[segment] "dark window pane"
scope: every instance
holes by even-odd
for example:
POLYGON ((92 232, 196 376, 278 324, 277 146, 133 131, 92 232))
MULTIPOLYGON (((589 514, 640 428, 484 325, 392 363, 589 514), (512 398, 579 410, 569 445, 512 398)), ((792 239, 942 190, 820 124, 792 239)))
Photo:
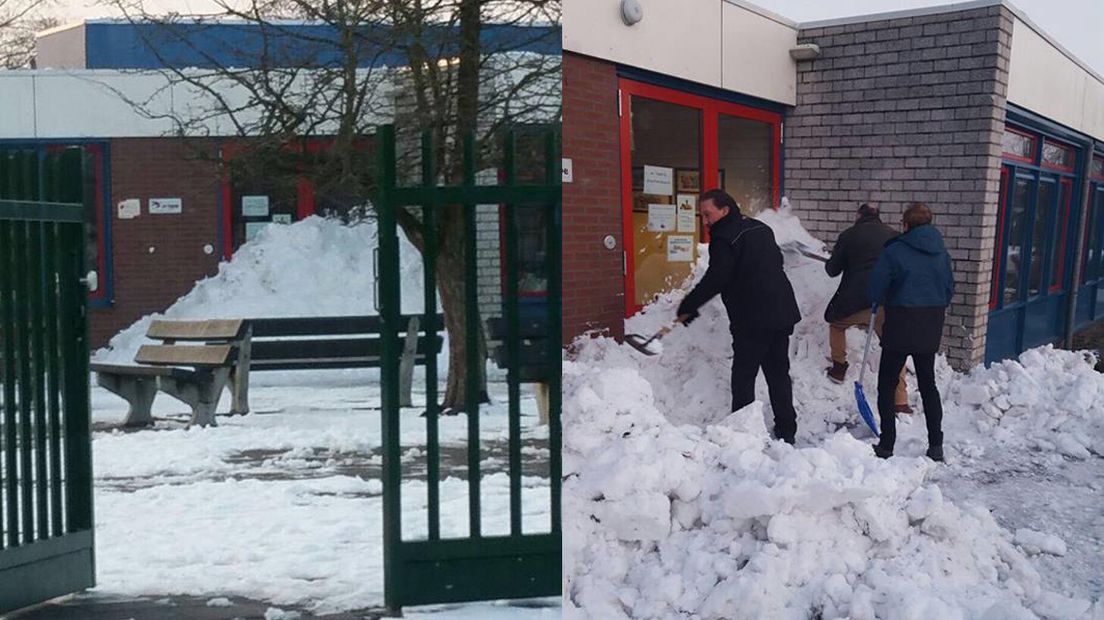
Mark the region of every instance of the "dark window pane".
POLYGON ((1072 168, 1074 160, 1073 150, 1069 147, 1045 141, 1043 147, 1043 162, 1049 165, 1062 168, 1072 168))
POLYGON ((1004 153, 1022 158, 1033 159, 1033 145, 1034 141, 1031 137, 1006 129, 1002 137, 1002 149, 1004 153))
POLYGON ((1020 299, 1020 285, 1021 263, 1023 259, 1022 250, 1025 237, 1025 220, 1031 185, 1029 180, 1017 179, 1014 184, 1011 206, 1009 213, 1009 233, 1007 243, 1007 255, 1005 273, 1004 304, 1014 303, 1020 299))
POLYGON ((1099 156, 1095 156, 1092 161, 1091 177, 1104 179, 1104 158, 1099 156))
POLYGON ((745 214, 753 215, 765 209, 774 207, 772 192, 772 126, 767 123, 720 114, 718 118, 718 150, 720 174, 719 185, 735 198, 745 214))
POLYGON ((1051 250, 1048 245, 1048 237, 1051 226, 1054 209, 1055 188, 1053 183, 1041 183, 1039 187, 1033 231, 1030 262, 1029 283, 1029 296, 1039 295, 1043 282, 1044 259, 1051 250))
POLYGON ((1064 283, 1066 240, 1068 225, 1069 196, 1071 185, 1067 183, 1061 183, 1056 215, 1057 232, 1054 240, 1051 244, 1050 261, 1051 268, 1050 287, 1054 288, 1061 287, 1064 283))
POLYGON ((658 295, 679 287, 690 274, 700 233, 696 215, 698 195, 702 189, 701 159, 702 147, 702 112, 695 108, 634 96, 631 101, 631 130, 633 259, 634 301, 638 306, 651 303, 658 295))
POLYGON ((1094 205, 1092 208, 1087 239, 1082 278, 1085 282, 1095 280, 1101 276, 1101 251, 1104 246, 1104 203, 1104 189, 1098 189, 1095 193, 1094 205))

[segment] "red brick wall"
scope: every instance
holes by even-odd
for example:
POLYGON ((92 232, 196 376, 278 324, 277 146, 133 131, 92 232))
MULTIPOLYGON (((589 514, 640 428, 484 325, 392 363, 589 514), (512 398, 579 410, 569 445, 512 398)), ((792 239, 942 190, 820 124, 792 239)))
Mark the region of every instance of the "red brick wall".
POLYGON ((565 52, 563 62, 563 156, 573 161, 573 182, 563 184, 564 211, 563 216, 563 328, 565 343, 588 330, 606 330, 619 337, 623 332, 624 304, 624 280, 622 272, 622 253, 619 126, 616 70, 612 64, 565 52), (606 235, 612 235, 618 242, 613 250, 606 249, 602 243, 606 235))
POLYGON ((101 347, 116 333, 144 315, 162 311, 193 287, 196 281, 216 272, 220 253, 218 230, 220 219, 218 208, 220 184, 213 164, 194 161, 199 148, 214 148, 213 142, 189 142, 168 138, 113 139, 110 144, 111 170, 111 197, 114 281, 114 303, 108 308, 90 310, 92 347, 101 347), (182 198, 183 214, 152 215, 148 213, 149 198, 182 198), (116 204, 131 197, 142 200, 142 214, 134 219, 118 220, 116 204), (206 254, 203 247, 209 243, 214 249, 214 253, 206 254))

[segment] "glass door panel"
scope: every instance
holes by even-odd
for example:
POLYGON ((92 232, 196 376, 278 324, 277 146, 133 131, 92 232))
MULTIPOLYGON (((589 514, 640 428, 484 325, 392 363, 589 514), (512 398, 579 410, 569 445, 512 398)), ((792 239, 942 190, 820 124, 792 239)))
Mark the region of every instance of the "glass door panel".
POLYGON ((651 302, 659 295, 678 287, 690 275, 692 266, 697 257, 700 228, 697 213, 697 196, 701 191, 702 111, 691 107, 636 96, 631 99, 631 154, 632 170, 631 219, 633 260, 634 302, 637 307, 651 302))
POLYGON ((721 114, 718 118, 717 134, 719 175, 717 184, 736 199, 745 215, 754 215, 767 208, 773 208, 772 149, 772 134, 773 126, 769 123, 721 114))

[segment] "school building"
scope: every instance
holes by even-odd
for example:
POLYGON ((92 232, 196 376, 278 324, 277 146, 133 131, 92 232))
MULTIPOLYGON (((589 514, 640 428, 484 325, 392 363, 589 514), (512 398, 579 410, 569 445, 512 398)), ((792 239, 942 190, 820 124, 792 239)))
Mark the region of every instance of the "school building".
MULTIPOLYGON (((174 78, 167 69, 191 69, 329 66, 340 60, 333 51, 338 33, 328 26, 304 22, 280 22, 263 29, 249 22, 176 20, 170 26, 107 19, 84 21, 38 34, 36 70, 0 72, 0 169, 10 153, 32 151, 41 154, 78 145, 86 160, 86 203, 89 217, 88 264, 98 273, 99 289, 89 295, 92 346, 103 346, 110 337, 144 315, 163 311, 201 279, 217 272, 218 264, 267 225, 287 224, 366 200, 306 178, 273 180, 270 175, 230 176, 217 161, 231 159, 248 143, 226 115, 213 115, 210 94, 174 78), (203 118, 182 128, 180 122, 194 114, 203 118)), ((479 209, 480 300, 486 317, 500 312, 500 216, 496 205, 479 209)), ((560 37, 558 27, 486 24, 481 34, 486 49, 560 58, 560 37)), ((367 50, 359 67, 368 79, 379 79, 384 102, 368 114, 364 126, 394 121, 397 101, 407 95, 388 80, 385 68, 402 67, 406 60, 401 53, 367 50)), ((521 231, 522 272, 541 263, 545 238, 521 231)), ((523 122, 555 121, 543 102, 529 103, 533 111, 523 122)), ((304 147, 312 152, 326 149, 332 138, 322 133, 306 138, 304 147)), ((544 304, 543 280, 522 292, 544 304)), ((508 75, 492 75, 485 88, 510 87, 508 75)), ((371 137, 364 137, 366 166, 372 163, 371 137)), ((519 223, 542 231, 540 221, 519 223)), ((228 88, 223 94, 232 99, 242 95, 228 88)), ((534 87, 554 93, 545 83, 534 87)))
POLYGON ((740 0, 688 0, 677 2, 595 0, 564 5, 564 329, 567 340, 594 330, 621 335, 624 320, 660 292, 674 288, 688 275, 702 227, 693 215, 698 190, 723 186, 749 214, 788 201, 810 232, 829 243, 850 224, 860 202, 876 203, 892 225, 911 201, 931 205, 954 260, 957 288, 943 337, 948 358, 957 369, 1013 356, 1030 347, 1066 340, 1072 332, 1104 317, 1104 79, 1056 42, 1010 2, 992 0, 800 24, 740 0))

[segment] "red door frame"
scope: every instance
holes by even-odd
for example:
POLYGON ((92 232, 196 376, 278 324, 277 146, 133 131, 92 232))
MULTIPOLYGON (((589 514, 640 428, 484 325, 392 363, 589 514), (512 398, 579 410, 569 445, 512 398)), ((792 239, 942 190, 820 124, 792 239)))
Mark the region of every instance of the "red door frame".
MULTIPOLYGON (((222 230, 222 259, 229 260, 233 253, 233 197, 230 178, 226 170, 223 170, 220 189, 222 206, 221 224, 222 230)), ((314 183, 305 176, 299 176, 296 186, 296 219, 301 220, 316 214, 316 189, 314 183)), ((307 139, 303 148, 306 153, 313 154, 323 151, 331 146, 334 140, 332 137, 316 137, 307 139)), ((225 163, 248 148, 247 142, 232 142, 221 145, 221 160, 225 163)), ((371 145, 367 139, 360 138, 353 142, 355 146, 366 149, 371 145)), ((288 150, 299 145, 287 145, 288 150)))
POLYGON ((699 110, 702 114, 701 188, 717 188, 719 163, 718 138, 719 114, 768 123, 772 128, 771 182, 772 204, 776 210, 780 202, 781 114, 747 106, 626 79, 619 77, 621 171, 622 223, 624 262, 625 311, 627 318, 642 308, 635 303, 635 252, 632 247, 632 168, 631 145, 631 104, 633 96, 680 105, 699 110))

